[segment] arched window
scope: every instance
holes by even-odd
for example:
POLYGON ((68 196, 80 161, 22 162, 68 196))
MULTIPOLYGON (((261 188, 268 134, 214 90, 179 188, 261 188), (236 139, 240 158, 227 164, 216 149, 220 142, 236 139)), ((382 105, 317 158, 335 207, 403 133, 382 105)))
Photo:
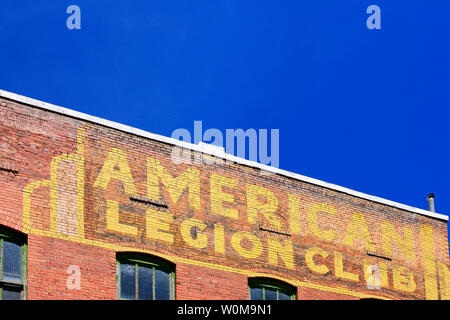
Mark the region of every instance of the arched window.
POLYGON ((148 255, 135 253, 117 253, 117 295, 119 299, 140 300, 170 300, 175 299, 175 265, 165 260, 148 255))
POLYGON ((15 300, 26 299, 27 261, 27 254, 26 235, 8 228, 0 226, 0 299, 7 300, 15 300))
POLYGON ((296 288, 286 283, 276 280, 268 278, 253 278, 248 280, 249 294, 250 300, 296 300, 296 288))

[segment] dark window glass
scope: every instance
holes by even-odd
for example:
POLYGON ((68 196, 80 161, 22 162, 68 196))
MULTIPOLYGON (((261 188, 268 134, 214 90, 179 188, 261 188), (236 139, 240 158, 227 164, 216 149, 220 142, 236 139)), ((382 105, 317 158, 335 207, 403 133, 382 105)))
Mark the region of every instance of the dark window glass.
POLYGON ((263 300, 262 289, 263 288, 257 287, 255 288, 251 288, 251 299, 254 300, 263 300))
POLYGON ((265 300, 277 300, 277 291, 273 291, 275 290, 265 288, 265 300))
POLYGON ((169 262, 156 258, 142 254, 136 253, 124 253, 117 255, 117 263, 120 274, 118 278, 118 297, 122 299, 155 300, 167 300, 174 299, 174 272, 175 266, 169 262))
POLYGON ((169 273, 166 272, 161 270, 155 269, 155 299, 158 300, 169 300, 170 298, 170 280, 169 273))
POLYGON ((26 299, 26 288, 23 281, 27 278, 26 271, 26 266, 24 265, 26 257, 26 238, 24 235, 9 229, 1 227, 0 230, 0 299, 11 300, 15 300, 26 299))
POLYGON ((283 282, 268 278, 254 278, 249 280, 248 284, 250 289, 250 300, 290 300, 295 297, 296 292, 295 287, 283 282))
POLYGON ((289 300, 291 299, 290 295, 287 294, 283 292, 279 292, 279 296, 278 299, 281 300, 289 300))
POLYGON ((120 265, 121 271, 120 282, 121 294, 121 298, 128 299, 132 299, 132 300, 136 299, 136 286, 135 281, 136 283, 135 274, 135 267, 134 265, 126 264, 122 264, 120 265))
POLYGON ((152 268, 145 267, 141 266, 138 266, 138 296, 139 300, 152 300, 153 298, 153 281, 152 268))
POLYGON ((15 288, 3 287, 3 300, 20 300, 21 298, 21 289, 19 288, 15 288))
POLYGON ((21 246, 11 242, 4 241, 3 246, 4 246, 3 251, 4 260, 3 271, 4 274, 3 279, 6 280, 10 280, 21 281, 21 246))

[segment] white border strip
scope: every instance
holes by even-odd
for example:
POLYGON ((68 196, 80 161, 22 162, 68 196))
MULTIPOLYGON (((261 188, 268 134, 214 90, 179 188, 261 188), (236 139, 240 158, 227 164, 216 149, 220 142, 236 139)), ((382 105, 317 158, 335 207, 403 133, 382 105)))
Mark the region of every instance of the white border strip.
POLYGON ((245 159, 228 154, 208 148, 152 133, 129 126, 65 108, 13 93, 5 91, 0 89, 0 97, 29 105, 75 118, 94 123, 150 139, 192 150, 226 159, 241 164, 298 180, 340 192, 360 198, 372 201, 421 215, 445 221, 450 220, 447 215, 440 214, 388 200, 356 191, 350 189, 298 174, 245 159))

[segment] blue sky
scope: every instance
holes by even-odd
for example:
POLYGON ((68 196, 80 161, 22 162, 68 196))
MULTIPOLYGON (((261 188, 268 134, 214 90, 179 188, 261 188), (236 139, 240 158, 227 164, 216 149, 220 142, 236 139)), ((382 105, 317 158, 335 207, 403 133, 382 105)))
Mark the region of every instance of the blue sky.
POLYGON ((450 2, 445 0, 411 1, 358 0, 272 1, 223 0, 105 1, 100 0, 46 1, 3 0, 0 12, 0 31, 2 42, 0 53, 0 88, 6 90, 168 136, 177 128, 185 128, 193 132, 193 120, 202 120, 204 129, 280 129, 280 168, 402 203, 426 209, 428 192, 435 192, 437 213, 450 213, 449 91, 450 63, 449 22, 450 2), (68 30, 66 7, 76 3, 81 9, 81 30, 68 30), (366 8, 374 3, 381 8, 381 30, 368 30, 366 8))

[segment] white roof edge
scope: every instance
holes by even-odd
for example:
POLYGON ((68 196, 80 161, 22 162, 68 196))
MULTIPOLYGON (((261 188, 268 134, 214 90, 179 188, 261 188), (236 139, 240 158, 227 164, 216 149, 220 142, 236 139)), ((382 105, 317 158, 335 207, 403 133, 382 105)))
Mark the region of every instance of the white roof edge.
POLYGON ((0 89, 0 97, 29 105, 71 117, 87 121, 143 137, 173 145, 215 156, 231 161, 251 167, 257 168, 272 173, 277 174, 333 190, 378 203, 404 210, 421 215, 445 221, 449 220, 448 216, 403 204, 367 194, 312 178, 245 159, 221 152, 214 152, 215 150, 163 136, 125 125, 69 109, 13 93, 6 91, 0 89))

